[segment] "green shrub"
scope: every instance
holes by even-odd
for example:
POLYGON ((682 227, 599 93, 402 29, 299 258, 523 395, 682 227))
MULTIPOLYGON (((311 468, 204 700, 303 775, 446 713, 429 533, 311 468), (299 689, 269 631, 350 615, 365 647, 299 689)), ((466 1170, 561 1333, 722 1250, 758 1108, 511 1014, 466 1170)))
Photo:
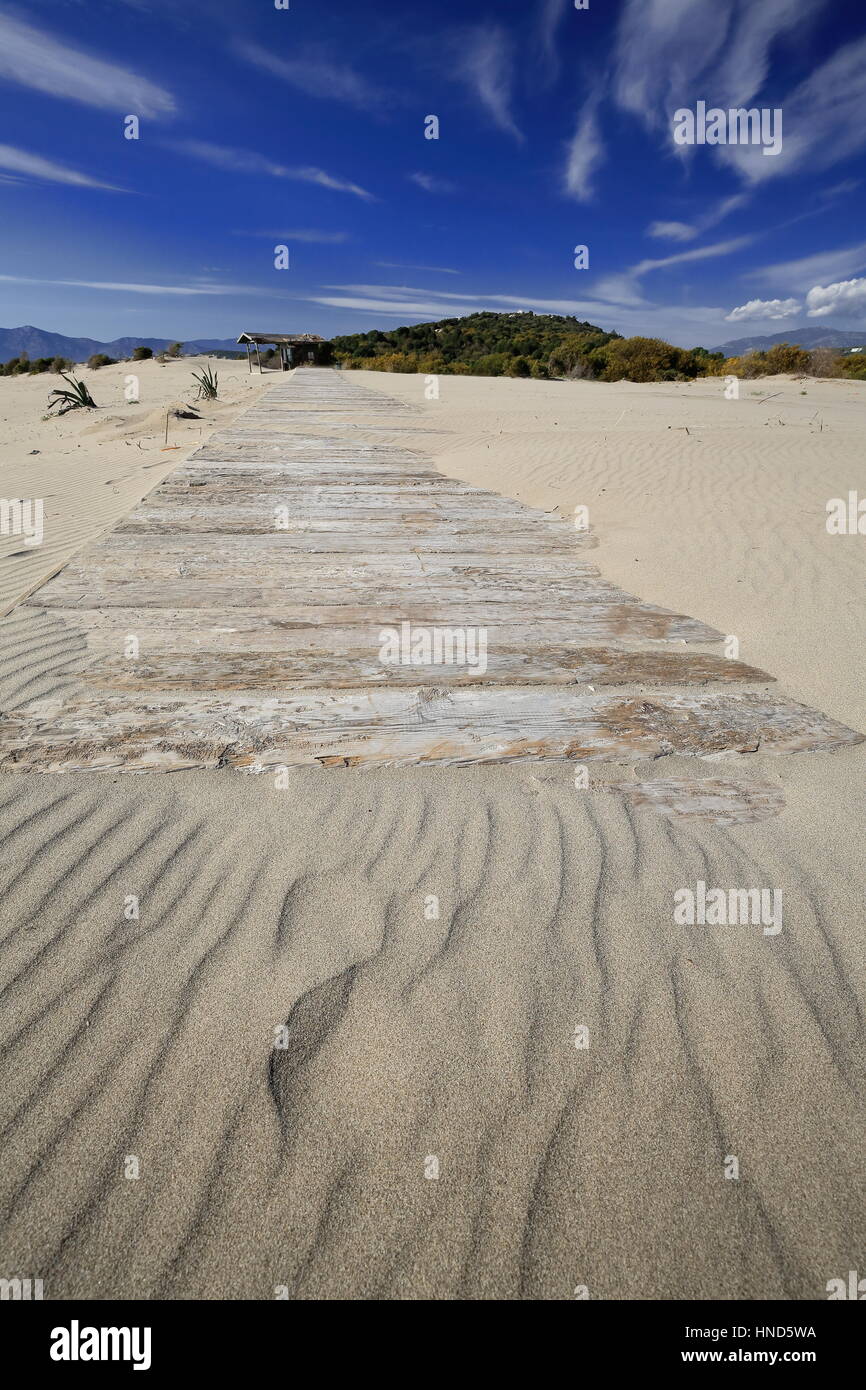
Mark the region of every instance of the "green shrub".
POLYGON ((782 343, 774 345, 763 353, 759 354, 763 359, 764 369, 761 374, 771 375, 787 373, 796 374, 804 374, 809 372, 811 361, 811 354, 797 345, 782 343))
POLYGON ((198 399, 218 399, 218 374, 207 365, 198 373, 193 373, 193 378, 198 384, 198 399))
POLYGON ((796 345, 784 343, 775 345, 769 349, 749 353, 743 356, 724 359, 714 374, 727 376, 732 375, 742 379, 753 379, 769 375, 784 374, 804 375, 811 371, 812 354, 796 345))
POLYGON ((609 343, 591 357, 603 359, 602 379, 607 381, 628 380, 636 382, 689 379, 698 375, 699 362, 690 351, 678 348, 660 339, 637 336, 627 339, 618 339, 609 343))
POLYGON ((63 379, 68 383, 69 389, 57 388, 52 392, 49 401, 49 413, 55 406, 59 406, 58 414, 61 415, 73 409, 88 408, 95 408, 96 404, 85 383, 61 372, 63 379))
POLYGON ((483 356, 474 360, 470 365, 471 374, 482 376, 501 376, 505 374, 511 359, 504 351, 483 356))
POLYGON ((866 352, 855 354, 847 354, 837 359, 840 373, 849 379, 866 380, 866 352))
POLYGON ((21 355, 12 358, 2 367, 3 375, 12 376, 29 372, 31 364, 25 353, 21 355))

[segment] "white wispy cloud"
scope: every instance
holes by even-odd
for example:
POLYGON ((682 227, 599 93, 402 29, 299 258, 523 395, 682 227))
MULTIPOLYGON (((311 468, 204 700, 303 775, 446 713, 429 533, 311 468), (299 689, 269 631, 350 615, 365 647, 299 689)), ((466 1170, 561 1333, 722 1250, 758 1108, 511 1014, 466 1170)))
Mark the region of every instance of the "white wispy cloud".
POLYGON ((397 263, 386 261, 377 261, 373 263, 382 268, 395 268, 416 270, 425 272, 442 273, 453 275, 458 275, 462 272, 452 268, 424 265, 397 263))
POLYGON ((593 177, 605 158, 604 148, 600 133, 598 119, 598 97, 594 94, 585 103, 578 117, 575 133, 568 145, 564 176, 564 188, 566 193, 580 201, 588 201, 593 195, 593 177))
POLYGON ((477 311, 477 304, 471 303, 460 306, 450 303, 444 307, 435 297, 428 300, 393 300, 389 298, 378 299, 367 296, 310 296, 310 302, 326 307, 354 310, 384 315, 402 320, 421 317, 432 319, 464 316, 477 311))
POLYGON ((278 77, 305 94, 375 111, 381 102, 381 94, 347 64, 332 61, 324 49, 306 49, 293 58, 279 57, 254 42, 239 40, 234 45, 235 52, 250 63, 278 77))
POLYGON ((798 30, 817 14, 825 0, 761 0, 761 4, 745 3, 741 0, 627 0, 621 12, 616 39, 614 96, 620 106, 640 118, 647 127, 666 128, 675 109, 701 98, 710 98, 713 106, 737 106, 747 102, 762 88, 767 75, 771 46, 781 38, 798 30))
POLYGON ((220 146, 195 139, 188 139, 168 142, 170 148, 227 171, 266 175, 277 178, 312 183, 336 191, 346 192, 370 201, 376 200, 371 192, 348 180, 334 176, 319 168, 312 166, 295 167, 282 165, 256 152, 220 146))
POLYGON ((736 5, 730 35, 724 42, 715 76, 717 96, 712 99, 726 106, 737 106, 748 101, 762 89, 769 73, 771 49, 779 40, 804 28, 814 20, 826 0, 762 0, 759 5, 749 1, 736 5))
POLYGON ((860 185, 860 180, 852 178, 848 178, 819 192, 819 197, 823 200, 831 200, 856 190, 860 185))
POLYGON ((551 81, 558 75, 560 66, 559 53, 556 42, 559 27, 570 5, 570 0, 540 0, 537 19, 537 43, 540 59, 540 65, 546 81, 551 81))
POLYGON ((622 272, 606 277, 594 287, 599 296, 622 305, 646 304, 640 289, 640 278, 650 272, 732 254, 744 248, 754 240, 753 236, 743 236, 659 258, 646 258, 622 272))
POLYGON ((32 153, 7 145, 0 145, 0 167, 27 178, 73 186, 83 187, 113 191, 126 191, 115 186, 98 180, 90 176, 32 153))
POLYGON ((711 0, 680 0, 674 5, 668 0, 627 0, 621 11, 616 39, 614 95, 619 106, 637 116, 648 126, 663 127, 670 109, 686 102, 700 75, 716 56, 729 30, 731 18, 730 8, 711 0))
POLYGON ((524 138, 512 115, 513 56, 511 42, 505 29, 500 25, 488 24, 461 31, 453 36, 452 49, 454 56, 453 74, 464 83, 486 111, 495 125, 522 143, 524 138))
POLYGON ((178 286, 129 282, 96 282, 87 280, 42 278, 0 274, 0 281, 21 284, 62 286, 107 291, 118 291, 146 295, 202 296, 211 295, 247 295, 286 298, 290 296, 276 294, 272 290, 254 286, 229 284, 225 285, 200 283, 193 285, 178 286))
POLYGON ((448 194, 455 192, 455 185, 449 181, 423 172, 414 172, 407 175, 408 179, 426 191, 432 193, 448 194))
POLYGON ((647 235, 654 238, 671 240, 683 242, 694 239, 698 234, 697 226, 677 221, 666 221, 658 220, 651 222, 647 229, 647 235))
POLYGON ((438 289, 431 290, 403 285, 397 286, 391 285, 348 283, 350 284, 326 284, 320 288, 360 295, 368 295, 384 299, 390 298, 404 299, 408 296, 428 296, 433 295, 440 300, 454 299, 467 300, 473 297, 465 293, 456 294, 438 289))
POLYGON ((771 321, 781 320, 798 316, 802 309, 800 302, 793 298, 782 300, 752 300, 741 306, 735 308, 725 316, 727 322, 771 321))
POLYGON ((98 108, 134 114, 152 119, 170 117, 176 110, 175 98, 168 91, 122 66, 94 57, 48 30, 37 28, 7 14, 0 14, 0 79, 37 90, 56 98, 70 100, 98 108))
POLYGON ((622 272, 609 274, 593 285, 593 291, 601 300, 623 307, 642 305, 646 303, 637 278, 627 270, 622 272))
POLYGON ((699 340, 714 342, 720 334, 726 311, 721 307, 703 306, 658 305, 642 300, 636 305, 607 301, 601 296, 581 300, 551 299, 531 295, 446 293, 439 290, 405 286, 347 284, 320 287, 337 293, 310 296, 310 302, 323 306, 404 321, 464 316, 485 309, 495 311, 518 310, 574 316, 626 334, 650 332, 674 342, 692 345, 699 340))
POLYGON ((614 97, 620 107, 632 113, 682 158, 696 157, 696 146, 672 146, 672 118, 676 108, 693 107, 698 98, 724 110, 760 103, 783 111, 782 152, 768 159, 759 145, 731 144, 704 147, 700 157, 728 165, 749 185, 806 169, 811 176, 852 155, 866 145, 866 127, 861 119, 866 90, 866 38, 841 46, 790 93, 764 97, 774 46, 795 38, 805 52, 806 27, 815 23, 828 0, 761 0, 760 5, 741 0, 626 0, 617 28, 614 97))
POLYGON ((647 235, 659 239, 665 239, 683 242, 693 240, 699 235, 714 227, 732 212, 744 206, 749 200, 749 194, 741 193, 724 198, 692 223, 686 223, 679 221, 654 221, 647 229, 647 235))
POLYGON ((717 147, 719 158, 733 167, 748 183, 753 184, 806 169, 812 176, 859 152, 866 144, 866 124, 862 116, 866 95, 866 38, 862 38, 841 47, 790 94, 774 104, 783 110, 783 142, 781 152, 773 158, 765 158, 759 146, 731 145, 717 147))
POLYGON ((841 316, 860 315, 866 307, 866 278, 859 277, 823 286, 814 286, 806 295, 806 304, 809 317, 825 317, 835 313, 841 316))
MULTIPOLYGON (((355 304, 372 303, 391 306, 398 312, 409 312, 409 304, 423 302, 425 310, 434 307, 441 316, 477 312, 480 306, 520 309, 536 309, 541 312, 581 313, 599 305, 590 300, 550 300, 513 295, 456 293, 402 285, 353 284, 323 285, 323 289, 340 292, 344 296, 349 296, 355 304), (456 309, 455 304, 463 304, 463 309, 456 309)), ((341 304, 348 304, 348 299, 340 300, 341 304)))
POLYGON ((233 235, 266 239, 272 239, 278 241, 308 243, 313 244, 341 244, 348 240, 348 233, 341 231, 330 231, 314 229, 297 229, 288 231, 239 229, 233 232, 233 235))
POLYGON ((844 248, 816 253, 810 256, 764 266, 747 272, 744 278, 748 280, 760 281, 774 287, 802 292, 804 285, 814 285, 818 282, 840 281, 866 268, 866 241, 844 248))
POLYGON ((754 240, 753 236, 746 235, 683 252, 679 252, 666 257, 645 259, 630 269, 629 275, 640 276, 648 272, 673 266, 731 254, 747 246, 754 240))

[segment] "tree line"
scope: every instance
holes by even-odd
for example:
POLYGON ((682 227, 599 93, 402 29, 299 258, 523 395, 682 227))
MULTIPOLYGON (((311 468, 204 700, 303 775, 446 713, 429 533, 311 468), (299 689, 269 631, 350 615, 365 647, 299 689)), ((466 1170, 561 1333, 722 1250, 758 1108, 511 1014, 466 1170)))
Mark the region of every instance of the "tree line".
MULTIPOLYGON (((75 364, 69 359, 59 356, 35 358, 31 360, 25 351, 0 365, 0 376, 35 375, 48 372, 61 373, 71 370, 75 364)), ((130 359, 115 359, 104 353, 93 354, 86 362, 87 368, 94 369, 116 364, 120 360, 140 361, 154 358, 154 353, 150 347, 141 345, 134 348, 130 359)), ((178 342, 169 346, 165 352, 158 355, 158 360, 180 357, 184 345, 178 342)))
POLYGON ((704 348, 682 349, 658 338, 622 336, 569 316, 483 312, 459 318, 337 337, 331 341, 335 358, 345 368, 416 373, 636 382, 681 381, 707 375, 750 377, 783 373, 866 378, 866 360, 821 349, 810 352, 787 342, 737 359, 704 348))

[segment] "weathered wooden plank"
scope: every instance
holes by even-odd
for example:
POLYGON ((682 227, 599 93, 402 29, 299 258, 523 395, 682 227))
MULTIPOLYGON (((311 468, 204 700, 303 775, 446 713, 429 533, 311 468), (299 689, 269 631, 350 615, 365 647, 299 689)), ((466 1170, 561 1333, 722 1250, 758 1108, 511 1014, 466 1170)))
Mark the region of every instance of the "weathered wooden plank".
POLYGON ((428 596, 403 595, 401 601, 388 607, 378 604, 305 605, 287 600, 274 609, 233 607, 229 613, 225 608, 77 608, 71 619, 75 633, 86 627, 90 646, 102 638, 121 643, 128 633, 152 635, 161 642, 180 632, 196 633, 205 641, 212 632, 229 644, 235 637, 247 643, 281 643, 286 632, 304 632, 311 641, 320 633, 324 642, 332 642, 331 627, 346 635, 355 625, 397 626, 405 620, 423 625, 507 625, 513 634, 524 634, 528 649, 538 639, 549 642, 633 639, 709 643, 722 641, 722 634, 702 623, 635 600, 628 603, 546 603, 544 614, 527 625, 525 604, 486 603, 472 597, 441 603, 428 596))
MULTIPOLYGON (((523 572, 517 562, 498 569, 497 560, 516 561, 521 557, 431 552, 416 556, 384 551, 377 557, 358 551, 286 549, 284 556, 263 554, 231 563, 231 575, 241 581, 255 580, 262 585, 312 588, 342 582, 348 595, 357 596, 358 586, 381 584, 385 591, 399 581, 420 594, 470 580, 474 589, 513 598, 517 592, 537 600, 548 589, 571 595, 576 603, 604 593, 617 602, 629 596, 590 573, 576 579, 555 562, 523 572)), ((153 554, 118 558, 109 555, 87 564, 75 564, 51 581, 51 601, 67 589, 94 581, 106 587, 151 579, 173 585, 179 596, 171 606, 185 606, 180 593, 197 580, 225 578, 230 562, 211 553, 177 556, 153 554)))
MULTIPOLYGON (((432 522, 395 518, 391 521, 342 529, 311 525, 302 530, 275 525, 274 509, 203 509, 200 513, 179 507, 163 516, 156 509, 132 516, 116 530, 119 535, 153 534, 158 535, 240 535, 273 534, 288 539, 295 550, 364 550, 374 545, 383 550, 406 553, 413 541, 425 553, 432 551, 466 551, 480 555, 498 553, 525 553, 527 532, 514 526, 487 525, 436 520, 432 522)), ((571 553, 560 534, 539 527, 533 536, 532 553, 565 557, 571 553)))
POLYGON ((716 778, 656 778, 622 785, 620 789, 627 800, 637 808, 646 807, 669 818, 704 821, 723 826, 750 823, 776 816, 784 809, 785 799, 781 788, 770 783, 716 778))
POLYGON ((265 699, 224 693, 210 699, 203 693, 191 698, 149 695, 138 702, 128 694, 102 694, 63 705, 49 701, 9 715, 0 723, 3 770, 159 770, 219 766, 260 771, 282 765, 407 765, 432 762, 457 764, 549 759, 587 761, 602 759, 629 763, 674 754, 698 755, 762 750, 780 753, 839 747, 862 741, 862 737, 827 717, 783 699, 750 693, 701 696, 665 695, 648 698, 587 696, 558 688, 430 689, 316 692, 265 699))
MULTIPOLYGON (((256 644, 253 649, 230 650, 172 641, 172 651, 158 651, 148 633, 136 660, 127 658, 118 642, 112 655, 96 654, 84 672, 88 686, 109 689, 172 691, 267 690, 277 692, 287 687, 353 688, 371 682, 417 686, 446 679, 450 686, 591 683, 598 685, 693 685, 712 682, 765 682, 772 679, 758 669, 711 654, 590 647, 510 645, 493 629, 485 631, 483 665, 479 662, 477 645, 469 645, 470 662, 394 664, 383 662, 379 654, 384 643, 379 630, 372 630, 365 641, 341 641, 328 629, 330 641, 304 644, 304 638, 287 637, 282 651, 256 644)), ((467 649, 452 641, 451 649, 459 654, 467 649)))
MULTIPOLYGON (((565 523, 553 516, 513 504, 507 499, 452 490, 446 491, 425 487, 406 488, 373 486, 362 491, 356 486, 332 485, 323 480, 316 484, 306 482, 301 488, 293 477, 285 480, 286 498, 294 510, 304 506, 305 511, 324 516, 367 515, 388 518, 405 509, 428 512, 433 516, 488 516, 492 514, 523 521, 529 524, 543 522, 561 531, 565 523)), ((250 486, 238 479, 213 479, 209 476, 207 481, 174 483, 169 488, 158 487, 148 498, 148 508, 162 508, 171 498, 171 505, 218 506, 255 506, 272 509, 279 500, 272 478, 265 487, 256 480, 250 486)))
MULTIPOLYGON (((406 570, 401 574, 363 577, 307 574, 284 577, 282 585, 269 580, 258 584, 236 579, 194 579, 179 576, 174 580, 131 580, 111 583, 85 574, 66 579, 64 572, 28 600, 35 607, 87 611, 94 607, 190 609, 278 608, 282 602, 313 608, 337 606, 349 599, 352 605, 378 603, 390 611, 407 601, 406 570)), ((585 586, 579 598, 572 589, 552 590, 550 581, 543 576, 535 581, 528 577, 485 583, 483 574, 476 574, 472 588, 481 604, 501 602, 521 606, 524 616, 555 600, 558 606, 570 603, 620 603, 628 596, 601 580, 585 586)), ((418 589, 419 606, 435 603, 446 610, 451 604, 466 604, 468 574, 457 572, 438 577, 432 574, 418 589)))
MULTIPOLYGON (((203 561, 216 557, 226 564, 233 564, 249 558, 282 566, 303 565, 306 570, 328 566, 327 553, 319 555, 298 551, 292 536, 273 529, 269 532, 238 535, 215 532, 189 536, 170 533, 141 535, 115 531, 69 563, 87 568, 104 556, 112 562, 125 561, 132 568, 145 558, 157 560, 162 556, 176 557, 177 562, 198 557, 203 561)), ((575 594, 586 579, 595 582, 602 578, 590 559, 575 552, 545 552, 536 556, 534 543, 525 537, 525 549, 513 546, 511 551, 498 553, 494 558, 479 556, 492 573, 510 577, 516 572, 575 580, 575 594)), ((416 572, 439 573, 457 568, 464 570, 474 564, 472 554, 435 551, 427 555, 412 534, 406 530, 403 550, 385 554, 375 539, 369 550, 362 550, 334 561, 341 569, 380 565, 396 573, 409 568, 416 572)))
POLYGON ((455 510, 450 515, 430 509, 406 505, 386 511, 369 508, 355 517, 348 508, 330 512, 323 505, 307 511, 298 506, 275 502, 273 495, 266 504, 247 505, 226 503, 203 508, 192 518, 182 518, 182 526, 175 525, 173 516, 162 521, 156 509, 149 513, 146 524, 142 525, 139 516, 117 528, 117 536, 140 534, 171 535, 179 531, 217 534, 246 533, 240 528, 248 528, 248 534, 320 533, 367 538, 389 537, 403 540, 404 550, 408 533, 428 537, 455 535, 484 539, 509 537, 513 549, 519 549, 515 542, 526 543, 532 535, 545 550, 568 556, 581 547, 572 545, 553 525, 540 519, 524 525, 519 518, 491 511, 477 515, 455 510), (189 526, 189 519, 194 519, 196 526, 189 526))
MULTIPOLYGON (((562 522, 540 513, 521 514, 518 510, 494 501, 449 498, 435 500, 406 493, 398 497, 393 494, 384 504, 371 497, 369 502, 361 501, 356 491, 354 502, 329 498, 325 489, 307 490, 302 498, 287 493, 284 501, 272 487, 268 492, 245 492, 237 488, 226 487, 199 497, 197 490, 175 493, 166 498, 157 495, 146 508, 136 508, 135 515, 167 521, 175 510, 181 515, 211 516, 220 522, 211 529, 222 530, 226 512, 255 517, 267 516, 272 530, 275 526, 274 515, 278 508, 285 511, 289 523, 296 521, 321 528, 388 529, 395 533, 403 524, 427 523, 465 530, 505 530, 528 537, 535 530, 560 537, 563 550, 569 549, 587 533, 565 528, 562 522)), ((129 529, 126 520, 117 532, 122 535, 129 529)))
MULTIPOLYGON (((442 488, 436 483, 436 476, 395 470, 386 478, 373 474, 367 475, 356 470, 347 470, 345 474, 330 475, 323 471, 322 461, 318 460, 315 466, 301 468, 290 463, 209 464, 189 476, 189 487, 208 484, 221 485, 227 483, 241 487, 271 487, 278 482, 281 488, 301 492, 311 489, 328 489, 329 495, 348 494, 374 495, 392 493, 455 494, 450 479, 442 477, 442 488)), ((473 488, 461 491, 460 495, 470 498, 475 495, 473 488)), ((512 499, 499 499, 511 504, 512 499)))
POLYGON ((714 628, 640 601, 603 578, 585 555, 596 539, 563 519, 444 477, 410 450, 381 443, 381 417, 392 433, 394 404, 328 371, 302 371, 272 389, 267 398, 180 466, 124 522, 33 595, 26 608, 68 631, 72 660, 64 693, 13 711, 0 726, 0 756, 6 769, 255 767, 289 764, 484 762, 549 757, 627 761, 679 752, 700 756, 765 747, 786 752, 858 742, 861 737, 815 711, 741 687, 772 679, 753 667, 702 651, 672 649, 671 643, 719 641, 714 628), (486 653, 438 665, 391 665, 380 652, 382 628, 485 628, 486 653), (287 508, 288 529, 274 525, 277 506, 287 508), (136 661, 127 656, 130 634, 139 642, 136 661))
MULTIPOLYGON (((380 481, 389 480, 396 484, 414 478, 425 484, 430 480, 432 470, 423 469, 415 463, 414 468, 388 457, 358 457, 336 458, 328 461, 328 470, 334 478, 345 482, 356 477, 380 481)), ((278 471, 297 473, 302 461, 291 457, 281 457, 278 450, 270 451, 256 450, 248 456, 227 448, 217 451, 221 457, 200 460, 203 468, 209 462, 229 464, 234 471, 255 473, 265 467, 278 471)), ((305 471, 310 478, 322 477, 322 454, 312 455, 306 462, 310 465, 305 471)))

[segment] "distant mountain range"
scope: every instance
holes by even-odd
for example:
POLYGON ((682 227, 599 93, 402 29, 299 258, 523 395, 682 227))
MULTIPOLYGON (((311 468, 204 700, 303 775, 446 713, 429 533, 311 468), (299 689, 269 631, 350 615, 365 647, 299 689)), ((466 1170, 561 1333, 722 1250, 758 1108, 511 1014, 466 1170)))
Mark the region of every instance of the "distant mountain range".
MULTIPOLYGON (((176 339, 162 338, 122 337, 109 342, 101 342, 87 338, 75 338, 25 325, 20 327, 0 330, 0 361, 5 362, 26 352, 30 359, 59 356, 72 360, 77 363, 86 361, 92 354, 103 353, 117 359, 130 357, 135 346, 150 347, 155 354, 166 350, 176 339)), ((183 355, 193 355, 204 352, 229 350, 242 351, 234 339, 221 340, 209 339, 184 343, 183 355)))
POLYGON ((843 351, 856 347, 866 346, 866 333, 823 327, 806 327, 802 328, 791 328, 778 334, 747 337, 726 342, 714 350, 723 352, 726 357, 745 355, 750 352, 768 349, 776 344, 786 342, 810 350, 821 347, 829 347, 843 351))

